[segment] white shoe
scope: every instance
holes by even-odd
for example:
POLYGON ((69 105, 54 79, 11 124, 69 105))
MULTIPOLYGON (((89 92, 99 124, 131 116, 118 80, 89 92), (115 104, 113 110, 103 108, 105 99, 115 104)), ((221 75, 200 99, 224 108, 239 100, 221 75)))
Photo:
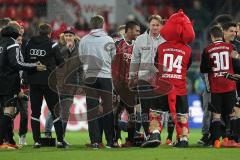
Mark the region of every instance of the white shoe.
POLYGON ((27 145, 26 141, 26 137, 27 136, 23 135, 19 137, 19 144, 22 145, 27 145))

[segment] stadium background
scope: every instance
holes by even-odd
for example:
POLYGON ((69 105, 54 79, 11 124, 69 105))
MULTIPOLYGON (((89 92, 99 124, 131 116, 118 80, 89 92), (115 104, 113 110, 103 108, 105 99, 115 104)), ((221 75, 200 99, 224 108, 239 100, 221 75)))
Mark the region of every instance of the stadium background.
MULTIPOLYGON (((240 17, 240 13, 238 10, 240 6, 240 2, 237 0, 160 0, 81 0, 0 0, 0 17, 10 17, 10 18, 23 21, 25 29, 24 37, 27 39, 37 33, 36 29, 38 25, 44 22, 51 23, 54 31, 52 37, 54 40, 58 40, 58 35, 64 31, 69 26, 74 26, 80 38, 89 32, 88 25, 89 20, 92 15, 97 14, 103 15, 106 20, 105 28, 111 36, 115 36, 117 27, 125 23, 126 21, 135 19, 141 23, 141 28, 142 32, 146 29, 147 17, 152 14, 160 14, 165 20, 172 14, 180 8, 184 9, 184 10, 194 23, 194 27, 196 34, 196 39, 191 45, 193 52, 193 63, 188 74, 188 89, 190 112, 190 128, 200 128, 202 119, 201 100, 200 96, 204 88, 204 85, 199 74, 199 65, 201 52, 207 43, 206 31, 212 20, 216 15, 226 13, 231 14, 238 22, 240 17)), ((86 106, 84 97, 80 96, 76 96, 72 107, 70 120, 68 126, 68 130, 75 131, 85 129, 87 129, 86 117, 84 113, 86 112, 85 106, 86 106)), ((47 112, 45 101, 42 108, 41 125, 43 129, 47 112)), ((19 117, 17 117, 15 121, 15 129, 19 128, 19 117)))

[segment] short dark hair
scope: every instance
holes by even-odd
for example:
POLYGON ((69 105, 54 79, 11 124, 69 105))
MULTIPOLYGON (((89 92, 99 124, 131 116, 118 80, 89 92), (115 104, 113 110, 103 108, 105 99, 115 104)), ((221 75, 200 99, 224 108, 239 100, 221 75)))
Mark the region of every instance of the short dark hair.
POLYGON ((148 19, 148 23, 149 23, 154 19, 158 21, 162 24, 163 22, 162 17, 159 15, 151 15, 148 19))
POLYGON ((129 30, 127 29, 131 29, 135 27, 136 26, 140 26, 138 22, 134 21, 128 21, 125 25, 125 33, 129 30))
POLYGON ((219 16, 215 17, 214 22, 216 24, 220 24, 221 26, 225 24, 226 23, 233 21, 233 19, 231 15, 227 14, 220 14, 222 15, 217 15, 219 16))
POLYGON ((1 29, 6 26, 8 25, 8 23, 12 20, 9 18, 3 18, 1 19, 0 20, 0 29, 1 29))
POLYGON ((50 25, 46 23, 42 24, 39 26, 39 34, 42 35, 46 36, 50 34, 52 31, 52 29, 50 25))
POLYGON ((237 27, 237 24, 234 22, 226 22, 228 23, 224 23, 222 26, 223 30, 225 31, 229 29, 231 27, 237 27))
POLYGON ((223 31, 220 25, 215 25, 211 27, 210 27, 209 31, 209 35, 211 35, 216 38, 222 38, 223 36, 223 31))
POLYGON ((99 29, 103 28, 104 20, 104 19, 101 15, 97 15, 92 17, 91 16, 90 25, 91 29, 99 29))

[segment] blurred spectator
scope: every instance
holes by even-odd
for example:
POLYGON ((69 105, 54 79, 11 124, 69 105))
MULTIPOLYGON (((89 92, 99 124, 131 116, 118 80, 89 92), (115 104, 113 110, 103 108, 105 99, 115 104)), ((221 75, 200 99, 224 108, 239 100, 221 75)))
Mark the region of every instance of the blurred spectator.
POLYGON ((175 10, 170 2, 166 2, 165 4, 160 7, 162 8, 159 8, 159 12, 158 13, 161 17, 165 18, 169 18, 175 11, 175 10))
POLYGON ((12 19, 6 18, 2 18, 4 19, 0 19, 0 31, 1 31, 3 27, 7 25, 11 20, 12 19))
POLYGON ((78 14, 77 17, 77 21, 74 23, 75 29, 80 30, 88 31, 89 30, 89 26, 85 18, 78 14))
POLYGON ((63 0, 74 8, 74 11, 76 14, 81 13, 81 7, 79 1, 75 0, 63 0))
POLYGON ((28 39, 32 37, 32 36, 36 36, 38 33, 38 28, 37 30, 38 26, 43 22, 38 18, 40 17, 34 17, 32 21, 25 21, 24 23, 26 27, 24 37, 28 39))
POLYGON ((21 13, 22 13, 21 17, 22 15, 23 19, 27 20, 31 20, 34 16, 35 15, 35 11, 33 7, 28 5, 25 6, 24 4, 24 8, 23 6, 21 13))
POLYGON ((128 2, 135 6, 140 6, 142 2, 142 0, 128 0, 128 2))
POLYGON ((240 22, 238 22, 237 25, 237 33, 236 38, 239 42, 240 40, 240 22))
POLYGON ((52 21, 51 24, 53 30, 52 34, 52 38, 53 40, 57 40, 59 39, 59 35, 67 29, 67 26, 63 19, 63 15, 57 15, 55 20, 52 21))
POLYGON ((209 16, 209 11, 202 7, 202 4, 200 0, 194 0, 193 3, 193 4, 192 8, 187 9, 186 12, 190 19, 193 20, 194 20, 194 28, 196 36, 196 37, 201 38, 202 38, 202 34, 201 34, 204 28, 208 25, 210 21, 209 16))

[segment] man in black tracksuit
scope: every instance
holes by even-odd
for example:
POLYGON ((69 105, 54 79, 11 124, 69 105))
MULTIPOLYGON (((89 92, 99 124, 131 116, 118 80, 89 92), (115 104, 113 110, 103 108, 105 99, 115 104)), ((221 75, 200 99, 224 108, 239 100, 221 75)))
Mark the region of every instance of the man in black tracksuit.
POLYGON ((42 147, 39 141, 40 135, 40 120, 42 101, 44 96, 48 107, 53 116, 53 121, 58 140, 57 147, 60 148, 65 148, 66 144, 63 140, 63 134, 62 121, 59 114, 59 98, 58 94, 54 91, 50 89, 48 82, 50 73, 59 65, 63 63, 64 61, 60 53, 57 43, 53 43, 50 39, 51 34, 52 30, 49 24, 44 24, 39 27, 39 36, 32 37, 26 46, 25 51, 25 62, 34 62, 39 61, 46 66, 46 70, 40 73, 32 72, 28 72, 28 79, 30 86, 30 98, 32 114, 31 117, 31 122, 33 137, 35 143, 34 147, 37 148, 42 147))
MULTIPOLYGON (((57 71, 56 76, 59 83, 57 84, 61 83, 61 79, 64 81, 64 85, 58 85, 58 90, 60 95, 61 107, 61 115, 63 126, 63 133, 65 137, 65 135, 66 130, 68 121, 70 114, 70 108, 73 103, 76 92, 67 87, 70 85, 73 86, 81 85, 83 80, 83 65, 81 61, 80 61, 78 49, 79 43, 79 39, 76 37, 75 32, 72 27, 67 28, 63 33, 64 34, 60 36, 63 36, 64 42, 59 41, 59 44, 60 52, 65 62, 63 66, 62 65, 61 70, 57 71), (74 66, 78 66, 75 69, 74 66), (64 79, 63 79, 60 77, 64 77, 64 79)), ((52 121, 52 115, 48 114, 45 125, 45 134, 47 137, 51 135, 51 130, 53 125, 52 121)))
POLYGON ((34 72, 38 71, 42 71, 46 68, 43 65, 35 63, 23 63, 23 57, 20 50, 19 44, 17 44, 15 40, 19 35, 19 30, 12 26, 8 26, 3 28, 1 32, 0 47, 0 107, 1 105, 0 112, 0 148, 7 149, 12 148, 10 149, 18 148, 13 138, 13 130, 12 132, 13 120, 16 115, 17 99, 19 95, 20 87, 20 81, 19 70, 25 70, 34 72), (3 144, 3 140, 5 136, 7 136, 9 144, 3 144))

